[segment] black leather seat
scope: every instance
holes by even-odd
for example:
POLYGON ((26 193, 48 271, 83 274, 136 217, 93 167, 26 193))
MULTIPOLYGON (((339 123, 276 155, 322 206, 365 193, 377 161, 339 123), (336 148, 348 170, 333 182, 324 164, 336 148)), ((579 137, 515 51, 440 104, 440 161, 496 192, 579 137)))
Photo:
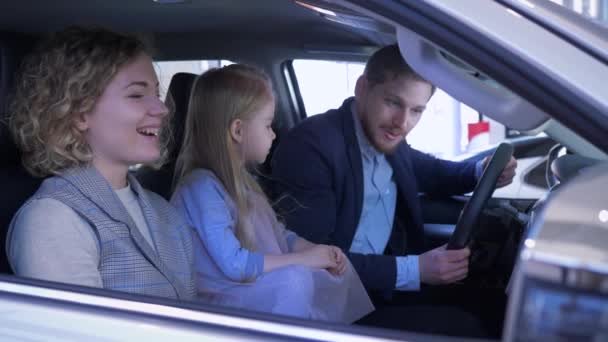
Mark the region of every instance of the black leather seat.
POLYGON ((136 171, 136 176, 143 187, 160 195, 169 201, 171 194, 171 188, 174 176, 174 172, 176 161, 180 151, 184 135, 185 121, 188 110, 189 100, 191 90, 197 75, 190 73, 177 73, 172 78, 168 90, 168 99, 172 99, 174 108, 173 116, 171 120, 171 124, 173 132, 172 142, 167 162, 158 170, 153 169, 145 166, 136 171))
POLYGON ((0 190, 0 273, 12 273, 5 252, 5 242, 8 226, 14 214, 20 207, 38 188, 42 180, 29 175, 22 166, 19 152, 12 140, 7 127, 8 113, 8 96, 11 90, 16 70, 23 57, 33 46, 34 38, 27 36, 20 36, 4 34, 0 34, 0 190))

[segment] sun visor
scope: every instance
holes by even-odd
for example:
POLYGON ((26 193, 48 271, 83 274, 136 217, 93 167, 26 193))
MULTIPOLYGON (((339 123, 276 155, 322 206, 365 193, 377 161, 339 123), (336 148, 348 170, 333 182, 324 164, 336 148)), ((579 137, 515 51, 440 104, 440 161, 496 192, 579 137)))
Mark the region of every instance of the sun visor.
POLYGON ((466 63, 422 38, 413 32, 402 27, 397 27, 397 38, 401 53, 404 58, 411 67, 423 77, 458 100, 508 127, 521 131, 527 131, 535 129, 548 120, 549 116, 539 109, 466 63))

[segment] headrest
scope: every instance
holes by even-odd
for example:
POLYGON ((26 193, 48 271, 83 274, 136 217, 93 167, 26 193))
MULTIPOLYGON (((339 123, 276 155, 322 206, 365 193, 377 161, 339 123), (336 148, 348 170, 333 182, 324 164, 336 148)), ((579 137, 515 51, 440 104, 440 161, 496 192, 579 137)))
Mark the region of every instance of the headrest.
POLYGON ((181 149, 185 126, 185 122, 187 114, 190 94, 192 87, 197 76, 190 73, 177 73, 172 78, 168 90, 168 96, 166 101, 169 106, 174 108, 174 113, 171 119, 171 123, 173 131, 173 141, 167 162, 161 169, 157 170, 147 167, 143 167, 137 170, 136 176, 143 187, 160 195, 169 200, 171 195, 171 185, 173 181, 174 170, 177 158, 181 149))
POLYGON ((168 94, 172 99, 174 107, 174 115, 171 121, 173 132, 173 148, 172 148, 169 160, 174 161, 177 157, 181 148, 182 141, 184 136, 185 122, 188 110, 191 90, 197 75, 192 73, 179 72, 175 74, 171 79, 168 90, 168 94))
POLYGON ((0 166, 9 165, 13 165, 19 162, 19 153, 11 138, 7 127, 8 119, 8 110, 9 96, 13 85, 15 74, 25 54, 32 49, 35 41, 34 37, 21 35, 2 33, 0 36, 0 157, 0 166))

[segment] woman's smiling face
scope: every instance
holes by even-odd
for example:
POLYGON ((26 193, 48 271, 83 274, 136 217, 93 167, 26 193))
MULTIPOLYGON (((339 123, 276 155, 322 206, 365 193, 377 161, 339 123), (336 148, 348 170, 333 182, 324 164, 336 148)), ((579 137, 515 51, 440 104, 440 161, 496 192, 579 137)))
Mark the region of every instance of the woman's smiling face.
POLYGON ((85 136, 93 154, 93 164, 97 166, 124 167, 140 163, 150 163, 160 158, 160 150, 159 133, 165 117, 168 113, 168 109, 158 96, 158 80, 149 56, 141 54, 131 62, 122 67, 111 80, 99 98, 91 112, 83 115, 81 120, 78 124, 78 128, 85 131, 85 136))

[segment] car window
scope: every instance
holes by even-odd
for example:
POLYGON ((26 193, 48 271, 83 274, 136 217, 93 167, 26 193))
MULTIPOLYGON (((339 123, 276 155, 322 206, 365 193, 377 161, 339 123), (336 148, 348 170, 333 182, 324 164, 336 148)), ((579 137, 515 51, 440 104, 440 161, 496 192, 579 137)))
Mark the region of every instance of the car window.
MULTIPOLYGON (((414 147, 441 158, 452 159, 464 154, 483 149, 504 140, 507 131, 503 125, 488 118, 453 98, 439 88, 431 99, 423 116, 416 128, 408 136, 408 142, 414 147)), ((357 78, 362 74, 365 67, 364 63, 340 61, 316 60, 293 60, 293 67, 307 116, 315 115, 340 106, 347 97, 353 96, 357 78)))
POLYGON ((608 0, 547 0, 565 7, 573 11, 590 20, 600 23, 605 26, 608 26, 608 0))
POLYGON ((362 74, 365 66, 364 63, 339 61, 317 60, 294 60, 293 65, 299 88, 307 115, 309 116, 325 112, 329 109, 339 107, 344 99, 353 95, 357 78, 362 74))
POLYGON ((234 63, 228 60, 193 60, 171 61, 155 61, 154 63, 159 79, 160 98, 164 101, 166 97, 166 93, 168 89, 171 79, 176 73, 183 72, 193 73, 199 75, 209 69, 225 66, 234 63))

